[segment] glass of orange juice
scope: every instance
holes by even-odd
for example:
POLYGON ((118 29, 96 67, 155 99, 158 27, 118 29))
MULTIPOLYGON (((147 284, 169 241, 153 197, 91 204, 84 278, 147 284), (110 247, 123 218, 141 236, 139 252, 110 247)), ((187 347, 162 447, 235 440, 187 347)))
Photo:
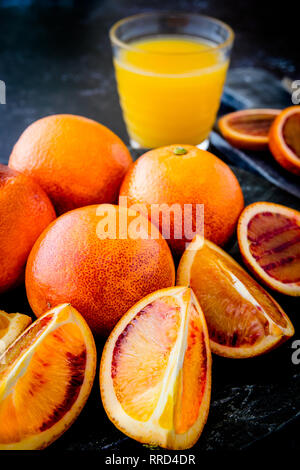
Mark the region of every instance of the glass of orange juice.
POLYGON ((121 106, 131 145, 136 148, 153 148, 175 143, 198 145, 202 148, 207 148, 209 134, 214 123, 219 106, 233 41, 233 32, 231 28, 219 20, 198 14, 157 12, 137 15, 123 19, 115 24, 110 31, 116 77, 121 106))

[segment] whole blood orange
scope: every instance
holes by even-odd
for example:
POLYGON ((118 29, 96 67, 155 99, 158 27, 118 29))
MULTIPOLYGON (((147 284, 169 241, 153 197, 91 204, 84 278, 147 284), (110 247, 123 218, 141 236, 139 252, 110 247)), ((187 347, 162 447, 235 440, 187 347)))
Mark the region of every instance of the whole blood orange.
POLYGON ((256 356, 271 350, 293 335, 294 329, 288 317, 270 295, 253 279, 247 273, 231 256, 211 242, 197 236, 185 252, 180 262, 177 275, 177 284, 192 287, 198 299, 206 319, 210 338, 211 349, 214 353, 231 358, 244 358, 256 356))
POLYGON ((31 249, 40 234, 56 217, 54 209, 49 199, 45 193, 35 181, 29 177, 0 164, 0 276, 0 293, 14 286, 23 280, 26 262, 31 249))
POLYGON ((137 209, 147 214, 151 221, 157 221, 161 231, 169 243, 171 248, 175 255, 179 255, 184 251, 186 243, 194 237, 195 231, 203 229, 203 223, 197 230, 197 207, 202 204, 204 208, 204 233, 206 237, 219 245, 223 245, 227 242, 234 232, 239 215, 244 206, 243 195, 239 183, 230 168, 225 163, 209 152, 201 150, 191 145, 173 145, 152 150, 146 153, 137 160, 127 173, 121 186, 119 204, 127 203, 129 207, 134 204, 138 204, 137 209), (165 235, 164 222, 168 223, 168 217, 170 222, 170 235, 165 235))
POLYGON ((245 262, 254 275, 271 288, 287 295, 296 296, 300 296, 300 213, 293 209, 277 204, 266 202, 258 202, 247 206, 241 215, 238 224, 238 242, 241 253, 245 262))
POLYGON ((175 268, 169 247, 156 228, 139 214, 111 205, 94 205, 74 210, 62 215, 44 232, 35 245, 28 260, 26 272, 26 287, 28 299, 35 314, 39 316, 52 307, 63 302, 69 302, 82 313, 95 334, 107 335, 119 319, 130 307, 144 296, 160 288, 172 286, 175 281, 175 268), (145 222, 145 232, 140 234, 133 232, 130 236, 130 231, 141 218, 145 222), (105 232, 106 214, 117 219, 112 224, 112 233, 105 232), (128 234, 125 228, 122 224, 128 225, 128 234))
POLYGON ((129 151, 121 140, 114 133, 104 126, 92 120, 80 116, 70 115, 53 115, 41 119, 33 123, 24 131, 15 145, 9 160, 9 166, 34 177, 51 199, 58 213, 62 213, 75 208, 91 204, 102 203, 112 203, 116 201, 121 182, 132 161, 129 151))
POLYGON ((102 401, 109 418, 122 432, 140 442, 172 449, 189 449, 198 439, 205 424, 209 410, 211 386, 211 356, 207 329, 204 317, 196 298, 191 290, 183 287, 176 287, 157 291, 144 298, 131 308, 121 319, 111 334, 104 348, 100 368, 100 384, 102 401))
POLYGON ((287 170, 297 175, 300 175, 300 106, 291 106, 282 111, 274 121, 270 129, 269 138, 269 147, 274 157, 281 166, 287 170))
POLYGON ((45 448, 54 441, 70 427, 82 409, 90 393, 95 375, 96 363, 96 350, 94 340, 91 332, 81 315, 69 305, 63 304, 48 312, 33 323, 10 345, 0 357, 0 450, 31 450, 45 448))

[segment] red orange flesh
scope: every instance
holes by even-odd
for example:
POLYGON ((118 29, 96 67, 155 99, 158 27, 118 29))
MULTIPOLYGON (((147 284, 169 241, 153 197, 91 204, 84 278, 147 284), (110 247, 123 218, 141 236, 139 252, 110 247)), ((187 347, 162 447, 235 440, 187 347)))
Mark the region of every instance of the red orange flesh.
POLYGON ((26 450, 44 448, 60 436, 73 422, 79 414, 87 399, 91 389, 95 372, 96 360, 96 353, 92 334, 83 319, 76 310, 66 304, 56 308, 42 316, 26 330, 0 357, 0 450, 26 450))
POLYGON ((238 239, 241 252, 246 263, 255 275, 270 287, 283 293, 290 295, 300 295, 300 212, 281 205, 263 202, 259 202, 250 205, 243 212, 239 220, 238 229, 238 239))
POLYGON ((268 351, 281 343, 292 335, 294 331, 291 322, 275 300, 231 258, 228 254, 209 241, 196 237, 184 254, 180 262, 177 275, 177 284, 190 286, 194 290, 205 316, 208 327, 212 351, 220 355, 235 358, 243 358, 255 356, 268 351))
POLYGON ((201 310, 195 297, 190 289, 177 287, 160 290, 146 297, 136 304, 119 322, 111 334, 105 346, 101 360, 100 377, 101 394, 104 407, 111 421, 124 433, 141 442, 173 449, 182 449, 191 447, 200 435, 207 417, 210 398, 211 362, 207 328, 201 310))

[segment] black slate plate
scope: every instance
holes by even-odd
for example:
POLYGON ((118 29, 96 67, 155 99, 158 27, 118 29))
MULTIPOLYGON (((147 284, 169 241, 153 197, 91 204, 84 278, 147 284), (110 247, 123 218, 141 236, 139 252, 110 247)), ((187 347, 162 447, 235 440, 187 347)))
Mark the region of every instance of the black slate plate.
MULTIPOLYGON (((299 338, 300 325, 299 308, 299 299, 280 295, 274 295, 290 317, 296 329, 295 337, 277 350, 262 357, 246 360, 232 360, 213 356, 212 401, 208 421, 198 442, 190 452, 197 456, 202 450, 228 450, 250 448, 257 441, 274 432, 299 417, 300 413, 300 365, 293 365, 291 358, 293 351, 291 347, 293 341, 299 338)), ((151 451, 123 435, 110 423, 103 410, 99 394, 98 370, 94 387, 86 406, 74 425, 55 443, 46 452, 73 450, 86 450, 101 451, 103 455, 109 455, 113 452, 119 455, 136 455, 147 456, 151 451)), ((241 169, 232 167, 240 182, 244 193, 246 204, 260 200, 282 203, 299 210, 299 201, 266 181, 241 169)), ((1 308, 10 312, 19 311, 30 314, 30 308, 27 302, 24 287, 1 296, 1 308)), ((236 241, 229 251, 241 263, 236 241)), ((97 347, 100 360, 103 343, 98 341, 97 347)), ((165 452, 159 449, 159 453, 165 452)))

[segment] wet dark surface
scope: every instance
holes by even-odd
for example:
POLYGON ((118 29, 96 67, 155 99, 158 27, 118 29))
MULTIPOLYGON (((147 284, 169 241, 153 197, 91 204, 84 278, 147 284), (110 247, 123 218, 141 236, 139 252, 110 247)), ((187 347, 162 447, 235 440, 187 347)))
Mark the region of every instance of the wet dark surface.
MULTIPOLYGON (((296 332, 293 338, 278 349, 264 356, 246 360, 230 360, 213 355, 212 399, 209 417, 201 437, 191 452, 197 456, 200 451, 250 449, 263 446, 264 450, 271 449, 275 442, 284 440, 281 444, 290 448, 297 448, 299 443, 300 397, 300 364, 293 364, 292 357, 294 350, 292 346, 293 341, 299 338, 300 324, 299 299, 272 293, 275 298, 285 310, 294 325, 296 332)), ((94 387, 86 406, 80 416, 69 431, 50 447, 48 451, 81 450, 94 450, 103 451, 106 456, 113 452, 117 455, 148 455, 150 451, 141 445, 125 436, 110 423, 102 407, 99 391, 98 370, 94 387)), ((297 199, 280 190, 266 181, 241 169, 232 167, 242 186, 246 204, 261 200, 282 203, 299 210, 299 203, 297 199)), ((19 311, 30 314, 31 310, 27 302, 24 287, 1 296, 1 309, 11 312, 19 311)), ((236 241, 232 240, 230 253, 242 264, 236 241)), ((103 341, 97 341, 98 357, 100 358, 103 345, 103 341)))
MULTIPOLYGON (((0 162, 7 161, 13 144, 26 126, 36 119, 51 113, 76 113, 98 120, 127 140, 126 132, 121 116, 114 82, 110 48, 107 37, 108 28, 118 19, 126 15, 162 7, 162 1, 116 1, 63 2, 63 6, 45 7, 16 8, 0 8, 0 78, 7 83, 7 105, 0 105, 0 162)), ((292 340, 273 352, 261 358, 239 361, 213 357, 213 373, 212 403, 208 421, 201 438, 191 452, 199 456, 202 450, 228 450, 244 448, 270 450, 280 446, 285 451, 299 447, 300 382, 300 366, 292 363, 292 340)), ((267 2, 259 1, 248 2, 190 1, 164 1, 164 8, 204 12, 226 21, 236 30, 236 40, 232 63, 236 67, 264 67, 281 78, 284 74, 299 79, 299 45, 293 25, 292 6, 279 13, 274 2, 271 15, 267 2)), ((100 450, 104 456, 112 452, 130 455, 147 455, 150 451, 122 434, 110 423, 102 409, 97 377, 92 394, 81 415, 69 431, 49 448, 48 452, 68 450, 100 450)), ((298 200, 259 177, 236 168, 235 172, 241 182, 247 203, 260 200, 277 202, 300 209, 298 200)), ((22 287, 0 297, 0 308, 10 312, 19 311, 31 313, 22 287)), ((289 315, 296 329, 294 340, 300 337, 299 299, 274 295, 289 315)), ((239 254, 235 243, 231 251, 239 261, 239 254)), ((100 342, 98 348, 100 358, 102 346, 100 342)))

